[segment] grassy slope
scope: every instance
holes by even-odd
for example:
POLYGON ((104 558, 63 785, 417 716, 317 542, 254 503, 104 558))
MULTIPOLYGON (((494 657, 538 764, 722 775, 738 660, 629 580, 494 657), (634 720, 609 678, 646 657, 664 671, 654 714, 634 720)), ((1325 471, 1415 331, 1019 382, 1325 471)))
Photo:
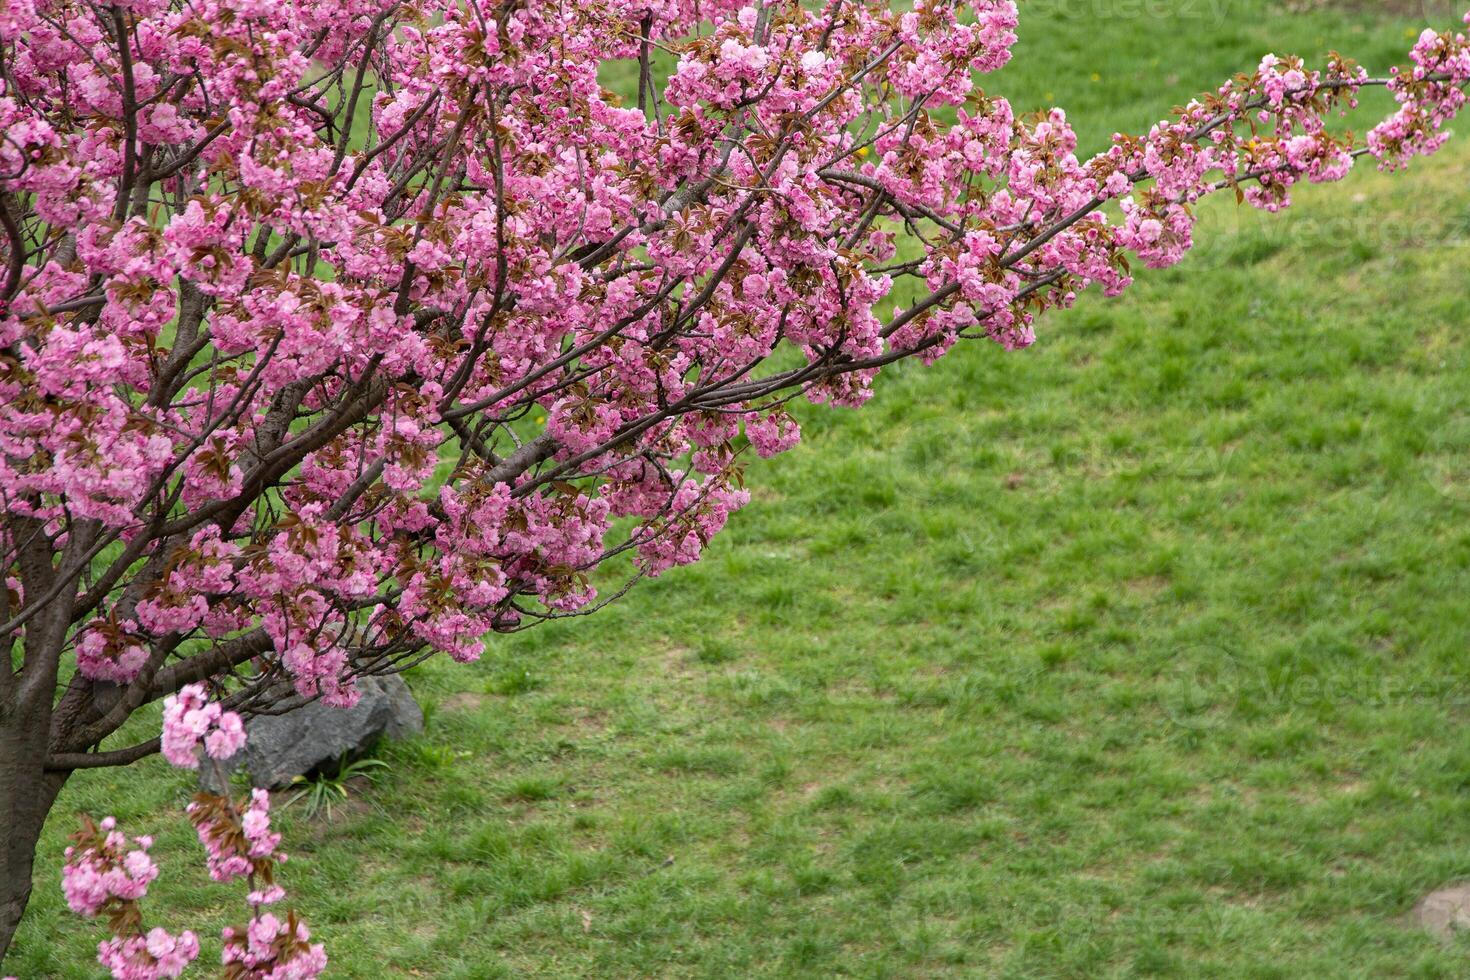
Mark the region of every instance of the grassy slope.
MULTIPOLYGON (((802 448, 753 472, 757 498, 700 565, 652 583, 603 616, 496 642, 478 666, 431 665, 411 680, 432 711, 426 739, 387 751, 395 769, 361 804, 324 825, 287 813, 287 885, 344 976, 1464 976, 1470 945, 1441 945, 1403 921, 1419 894, 1470 869, 1470 744, 1463 729, 1470 616, 1470 371, 1464 343, 1470 149, 1463 144, 1405 176, 1356 175, 1348 186, 1308 191, 1297 210, 1267 223, 1223 205, 1206 211, 1211 244, 1177 271, 1151 274, 1122 302, 1093 298, 1042 325, 1039 347, 1022 355, 973 346, 935 366, 892 369, 863 413, 805 412, 802 448)), ((1094 144, 1274 49, 1315 53, 1333 43, 1381 66, 1405 46, 1403 21, 1265 14, 1265 0, 1181 0, 1175 18, 1092 17, 1092 3, 1028 3, 1021 51, 1002 88, 1035 105, 1050 93, 1094 144)), ((64 912, 54 871, 72 810, 112 808, 135 833, 157 832, 165 871, 148 904, 161 922, 209 936, 238 914, 232 889, 209 885, 179 811, 188 783, 155 760, 130 772, 89 775, 70 787, 45 844, 37 896, 10 973, 88 977, 97 930, 64 912)))

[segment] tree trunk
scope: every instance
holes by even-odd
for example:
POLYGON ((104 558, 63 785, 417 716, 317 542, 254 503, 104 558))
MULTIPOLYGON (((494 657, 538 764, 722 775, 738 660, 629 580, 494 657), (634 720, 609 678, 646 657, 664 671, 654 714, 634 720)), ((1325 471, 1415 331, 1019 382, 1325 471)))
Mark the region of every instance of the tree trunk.
POLYGON ((47 746, 48 725, 39 722, 49 720, 28 717, 32 713, 0 702, 0 965, 4 960, 30 897, 35 852, 46 817, 68 776, 66 772, 47 772, 44 768, 47 746))

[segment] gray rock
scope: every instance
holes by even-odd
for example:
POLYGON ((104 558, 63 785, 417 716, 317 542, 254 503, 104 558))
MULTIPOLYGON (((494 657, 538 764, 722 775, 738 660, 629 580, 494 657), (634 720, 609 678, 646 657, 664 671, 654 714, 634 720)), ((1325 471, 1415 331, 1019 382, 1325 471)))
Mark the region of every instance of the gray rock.
POLYGON ((1455 933, 1470 928, 1470 884, 1463 883, 1433 892, 1420 901, 1414 911, 1415 917, 1421 926, 1432 933, 1447 938, 1455 933))
MULTIPOLYGON (((313 702, 282 715, 257 716, 246 721, 248 740, 244 749, 222 766, 229 773, 244 767, 254 787, 278 789, 290 784, 297 775, 309 776, 323 770, 331 771, 344 754, 350 759, 361 756, 380 738, 400 739, 423 732, 424 718, 406 683, 397 674, 359 679, 358 686, 363 695, 355 707, 344 709, 313 702)), ((223 790, 212 766, 201 767, 201 786, 214 793, 223 790)))

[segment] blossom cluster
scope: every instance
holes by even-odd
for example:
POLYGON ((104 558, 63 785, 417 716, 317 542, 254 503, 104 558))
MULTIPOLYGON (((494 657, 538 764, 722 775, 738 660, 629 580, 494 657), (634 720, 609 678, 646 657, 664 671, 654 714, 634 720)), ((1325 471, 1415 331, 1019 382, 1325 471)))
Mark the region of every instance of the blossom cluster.
POLYGON ((235 755, 245 745, 246 737, 242 720, 237 713, 224 710, 218 702, 211 701, 203 684, 191 684, 165 699, 162 718, 161 752, 172 765, 196 770, 200 766, 199 753, 201 744, 206 755, 214 760, 225 760, 235 755))
POLYGON ((147 649, 131 634, 132 623, 120 624, 98 618, 80 631, 75 643, 77 668, 85 677, 124 685, 137 677, 148 659, 147 649))
POLYGON ((98 944, 98 961, 109 969, 115 980, 157 980, 179 977, 200 952, 196 935, 187 929, 176 936, 159 927, 144 931, 138 904, 159 872, 147 852, 153 842, 147 836, 135 838, 131 843, 116 827, 116 819, 109 816, 95 824, 84 818, 82 830, 73 836, 74 844, 66 849, 62 875, 62 888, 69 907, 78 914, 89 917, 106 916, 114 937, 98 944))
POLYGON ((189 964, 199 957, 200 948, 197 937, 187 929, 175 937, 158 926, 144 934, 113 938, 100 943, 98 949, 98 961, 110 970, 114 980, 159 980, 181 976, 189 964))
POLYGON ((276 902, 285 896, 283 889, 273 881, 272 866, 286 860, 286 854, 276 852, 281 839, 280 834, 271 830, 269 818, 270 793, 257 787, 252 792, 249 804, 242 813, 228 797, 202 794, 187 806, 187 813, 206 852, 207 865, 211 878, 220 883, 247 876, 254 886, 246 899, 252 907, 276 902))
MULTIPOLYGON (((257 787, 243 805, 228 796, 201 791, 185 809, 205 850, 208 873, 217 883, 246 878, 251 886, 245 900, 251 912, 247 926, 222 929, 224 975, 241 980, 311 980, 324 970, 328 960, 322 943, 312 944, 307 926, 290 911, 283 920, 261 908, 284 899, 285 891, 274 879, 274 866, 287 860, 279 848, 282 836, 270 828, 270 793, 257 787)), ((179 976, 201 954, 197 936, 187 929, 176 936, 159 927, 145 930, 138 904, 159 871, 147 853, 153 841, 146 836, 129 841, 116 827, 116 820, 109 816, 95 826, 88 818, 66 853, 62 886, 70 909, 84 916, 106 915, 113 937, 98 944, 98 960, 116 980, 162 980, 179 976)), ((204 687, 191 684, 166 701, 163 730, 164 754, 175 765, 190 769, 198 768, 200 743, 222 777, 218 762, 242 748, 246 737, 239 716, 208 700, 204 687)))
MULTIPOLYGON (((1397 112, 1369 132, 1366 145, 1387 169, 1401 166, 1414 156, 1433 154, 1450 136, 1444 128, 1466 104, 1465 86, 1470 77, 1470 54, 1463 37, 1447 35, 1427 29, 1421 33, 1411 53, 1412 66, 1407 70, 1395 69, 1389 87, 1400 107, 1397 112)), ((1470 25, 1470 14, 1466 14, 1466 23, 1470 25)))
POLYGON ((135 902, 145 896, 149 885, 158 876, 158 869, 147 853, 152 844, 150 837, 135 838, 130 846, 126 837, 116 829, 115 818, 108 816, 93 827, 89 822, 77 836, 75 844, 66 848, 62 877, 62 887, 68 906, 78 914, 90 917, 97 916, 110 906, 120 906, 135 902))
POLYGON ((253 918, 244 928, 226 927, 223 931, 224 943, 222 957, 228 976, 272 980, 310 980, 320 974, 328 964, 323 944, 310 942, 310 933, 305 924, 289 912, 283 920, 270 913, 265 913, 253 918))

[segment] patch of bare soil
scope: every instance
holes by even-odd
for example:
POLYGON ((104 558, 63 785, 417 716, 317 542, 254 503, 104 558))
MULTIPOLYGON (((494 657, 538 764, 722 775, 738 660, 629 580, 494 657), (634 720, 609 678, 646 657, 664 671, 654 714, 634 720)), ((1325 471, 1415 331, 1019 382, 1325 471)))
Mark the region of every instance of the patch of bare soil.
POLYGON ((449 695, 440 704, 441 709, 448 711, 474 711, 482 707, 487 698, 483 695, 471 692, 460 692, 449 695))

